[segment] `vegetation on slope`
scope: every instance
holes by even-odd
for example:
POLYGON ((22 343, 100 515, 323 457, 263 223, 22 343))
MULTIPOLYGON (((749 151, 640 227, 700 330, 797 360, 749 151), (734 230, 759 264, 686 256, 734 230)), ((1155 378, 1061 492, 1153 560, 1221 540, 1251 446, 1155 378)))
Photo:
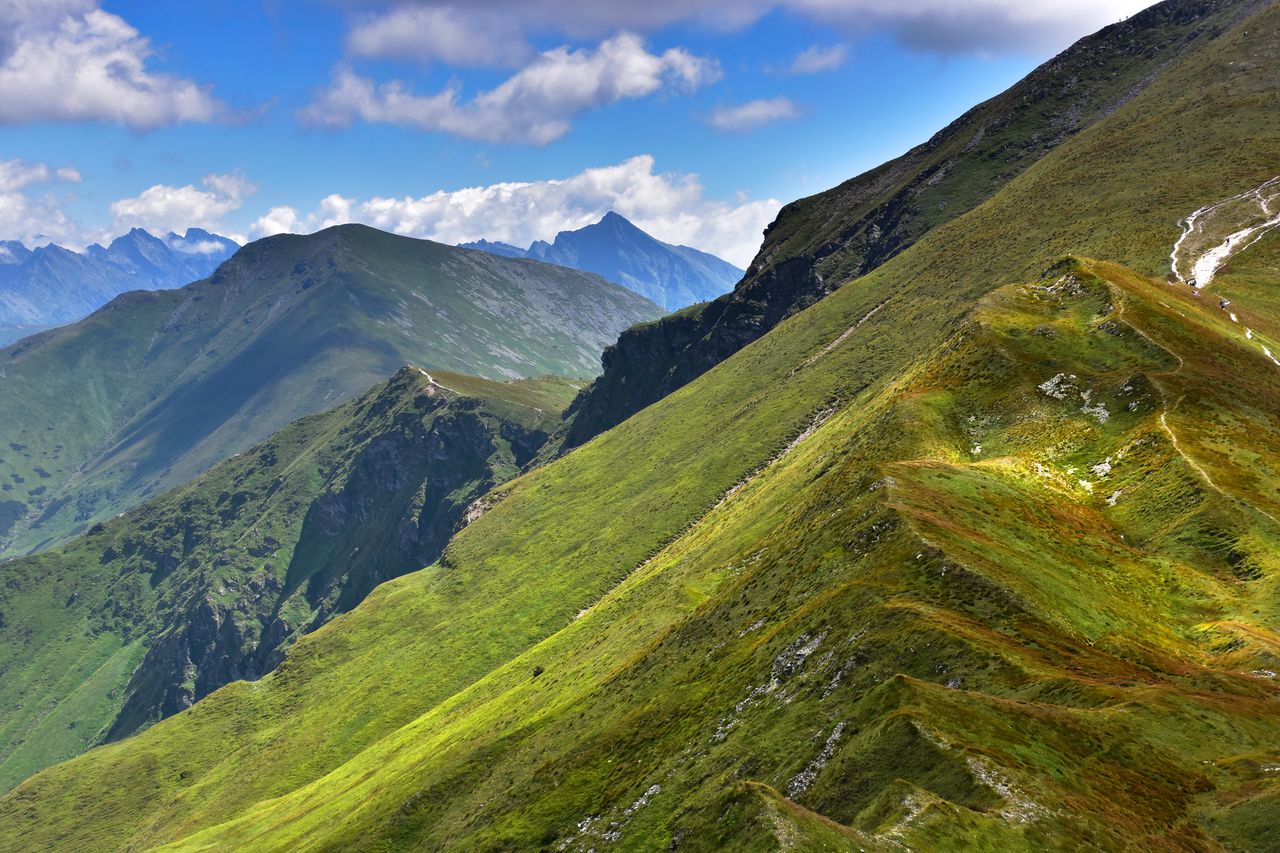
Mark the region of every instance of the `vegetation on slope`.
POLYGON ((791 844, 1031 849, 1134 845, 1165 848, 1261 847, 1276 800, 1275 566, 1280 375, 1259 347, 1274 334, 1275 235, 1220 274, 1255 339, 1208 298, 1162 283, 1180 216, 1266 180, 1280 156, 1279 9, 1271 6, 1171 65, 1127 105, 1059 147, 985 203, 781 325, 698 379, 551 465, 513 480, 430 568, 380 586, 359 606, 299 641, 280 668, 254 684, 234 683, 137 736, 41 772, 0 800, 0 845, 189 848, 600 848, 770 849, 791 844), (1115 259, 1135 268, 1058 259, 1069 252, 1115 259))
POLYGON ((377 584, 433 562, 474 502, 494 485, 512 478, 536 451, 577 386, 564 379, 527 380, 511 384, 405 368, 388 383, 337 409, 300 420, 264 443, 121 518, 97 526, 68 546, 5 564, 0 601, 0 788, 10 787, 31 772, 172 714, 234 679, 256 679, 276 665, 295 638, 354 606, 377 584))
POLYGON ((181 483, 297 419, 353 398, 406 364, 496 379, 553 375, 590 377, 599 370, 599 352, 624 327, 660 314, 656 305, 595 276, 531 261, 504 259, 350 224, 307 236, 281 235, 245 246, 211 278, 174 291, 126 294, 81 323, 27 339, 0 354, 0 542, 9 556, 46 547, 181 483))
POLYGON ((774 327, 778 322, 899 254, 926 233, 974 209, 1057 146, 1121 108, 1182 58, 1223 34, 1264 4, 1251 0, 1168 0, 1084 39, 1004 93, 976 107, 922 145, 892 161, 825 192, 787 205, 765 233, 764 243, 741 283, 731 294, 627 331, 604 355, 604 374, 575 401, 564 427, 544 455, 581 444, 695 378, 774 327))

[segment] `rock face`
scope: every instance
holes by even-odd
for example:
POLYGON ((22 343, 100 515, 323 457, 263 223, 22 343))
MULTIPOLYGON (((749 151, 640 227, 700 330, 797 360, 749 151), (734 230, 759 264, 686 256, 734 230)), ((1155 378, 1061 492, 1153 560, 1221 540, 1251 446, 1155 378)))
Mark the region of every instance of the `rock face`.
POLYGON ((1257 8, 1257 4, 1183 0, 1158 5, 1081 41, 1002 94, 974 108, 925 143, 898 158, 823 193, 787 205, 765 233, 762 247, 735 290, 710 302, 625 333, 604 357, 605 372, 572 405, 567 423, 547 449, 559 452, 579 445, 682 386, 764 334, 784 318, 807 307, 833 289, 866 274, 914 244, 923 234, 972 210, 1064 140, 1104 118, 1142 91, 1159 69, 1196 44, 1223 31, 1231 21, 1206 19, 1223 10, 1234 20, 1257 8))
MULTIPOLYGON (((232 680, 255 680, 279 664, 291 640, 355 606, 378 584, 433 563, 463 519, 467 507, 530 460, 546 439, 549 422, 535 426, 499 415, 481 399, 446 396, 421 381, 415 369, 405 369, 367 407, 367 423, 345 433, 352 446, 337 449, 346 457, 327 473, 326 482, 304 512, 287 565, 271 559, 291 550, 273 536, 249 536, 238 549, 187 551, 174 567, 190 574, 221 566, 251 565, 261 559, 271 571, 234 571, 214 584, 196 582, 149 649, 129 683, 123 707, 107 738, 124 737, 146 723, 177 713, 232 680)), ((194 545, 206 539, 206 531, 192 528, 191 515, 219 524, 260 497, 222 492, 211 507, 187 506, 181 542, 194 545)))
POLYGON ((526 250, 508 244, 483 240, 461 246, 509 257, 525 257, 597 274, 653 301, 671 312, 724 295, 740 280, 743 271, 716 256, 685 246, 678 246, 659 241, 617 213, 609 212, 597 223, 576 230, 560 232, 552 243, 537 241, 526 250))

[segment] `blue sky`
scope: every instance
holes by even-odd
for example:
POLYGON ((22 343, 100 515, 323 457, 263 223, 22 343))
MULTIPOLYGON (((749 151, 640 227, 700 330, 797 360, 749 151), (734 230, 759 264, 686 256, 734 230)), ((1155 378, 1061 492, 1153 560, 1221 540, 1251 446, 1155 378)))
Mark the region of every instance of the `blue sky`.
POLYGON ((593 221, 612 207, 664 240, 691 244, 746 265, 779 204, 829 187, 908 149, 1078 38, 1145 5, 1144 0, 666 0, 621 4, 557 0, 402 0, 257 0, 163 3, 134 0, 0 0, 0 203, 0 238, 80 246, 140 225, 154 231, 200 226, 242 239, 354 220, 450 242, 486 237, 524 244, 593 221))

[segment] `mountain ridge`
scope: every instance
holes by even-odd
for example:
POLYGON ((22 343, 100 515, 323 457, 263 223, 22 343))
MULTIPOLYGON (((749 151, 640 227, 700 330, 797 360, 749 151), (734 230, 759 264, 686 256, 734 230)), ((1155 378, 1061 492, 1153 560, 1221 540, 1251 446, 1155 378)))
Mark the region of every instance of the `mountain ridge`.
POLYGON ((14 241, 0 244, 0 344, 43 329, 78 321, 120 294, 130 291, 171 289, 208 276, 240 247, 233 241, 194 226, 181 236, 172 231, 160 238, 138 227, 112 240, 106 247, 95 243, 80 253, 52 243, 32 250, 14 241))
POLYGON ((13 445, 0 451, 0 521, 7 521, 3 535, 8 555, 38 548, 181 483, 301 416, 331 407, 361 392, 410 361, 429 369, 506 379, 549 374, 589 376, 598 371, 598 353, 625 325, 660 314, 658 306, 596 276, 532 261, 515 261, 377 231, 364 225, 343 225, 310 236, 279 235, 241 248, 209 278, 175 290, 126 293, 80 323, 31 337, 0 352, 0 431, 13 445))
POLYGON ((40 772, 0 799, 0 843, 72 848, 289 849, 356 846, 395 849, 969 849, 1266 849, 1274 835, 1277 706, 1280 376, 1263 346, 1280 350, 1280 242, 1275 231, 1228 261, 1212 282, 1233 311, 1168 280, 1167 258, 1188 213, 1268 181, 1280 156, 1280 6, 1183 2, 1158 8, 1245 15, 1177 56, 1133 98, 1045 154, 978 205, 778 323, 705 371, 563 456, 499 486, 433 565, 377 587, 359 606, 298 642, 278 670, 254 683, 235 682, 144 732, 40 772))

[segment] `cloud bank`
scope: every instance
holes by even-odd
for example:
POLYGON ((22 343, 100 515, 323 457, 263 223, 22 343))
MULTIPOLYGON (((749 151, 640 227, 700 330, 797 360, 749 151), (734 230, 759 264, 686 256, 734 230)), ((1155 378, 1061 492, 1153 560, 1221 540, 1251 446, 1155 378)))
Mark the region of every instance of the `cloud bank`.
MULTIPOLYGON (((202 189, 190 184, 178 187, 160 184, 150 187, 137 196, 116 201, 110 207, 117 229, 124 230, 137 226, 161 235, 169 231, 182 232, 192 226, 214 231, 220 230, 224 216, 241 207, 247 197, 256 191, 257 187, 239 174, 210 174, 201 179, 202 189)), ((241 243, 244 239, 236 235, 227 235, 241 243)))
POLYGON ((253 237, 285 232, 306 232, 352 220, 402 234, 453 244, 485 238, 525 246, 537 239, 549 239, 562 230, 572 230, 595 222, 612 209, 663 241, 694 246, 745 268, 757 251, 763 230, 782 205, 777 199, 723 201, 708 199, 696 175, 654 173, 654 158, 641 154, 614 166, 587 169, 569 178, 531 182, 512 182, 398 198, 376 197, 361 202, 335 195, 325 198, 317 210, 304 216, 292 207, 274 207, 253 224, 253 237))
POLYGON ((543 53, 498 86, 464 102, 456 85, 432 95, 416 95, 403 82, 376 83, 344 66, 338 70, 332 83, 301 113, 304 121, 319 126, 346 127, 356 120, 403 125, 430 131, 441 131, 476 140, 548 144, 569 132, 571 119, 587 111, 622 100, 644 97, 664 88, 692 90, 718 79, 721 71, 714 61, 693 55, 677 47, 660 54, 649 53, 640 37, 625 33, 608 39, 594 49, 557 48, 543 53))
MULTIPOLYGON (((795 15, 853 36, 886 29, 905 44, 923 50, 945 53, 1015 53, 1066 46, 1067 41, 1150 6, 1150 0, 901 0, 648 0, 642 3, 584 3, 579 0, 468 0, 404 0, 394 3, 347 0, 351 5, 377 10, 362 23, 368 29, 380 18, 403 20, 409 12, 445 13, 457 28, 469 21, 501 20, 508 33, 550 34, 581 38, 598 37, 621 30, 651 33, 676 23, 694 23, 713 28, 733 30, 749 26, 771 12, 795 15)), ((362 43, 366 56, 404 56, 405 43, 389 38, 380 43, 371 39, 362 43)))
POLYGON ((55 168, 46 164, 14 159, 0 161, 0 233, 7 239, 12 239, 33 246, 56 242, 78 246, 82 244, 81 230, 63 211, 63 199, 52 190, 33 195, 29 189, 42 185, 59 184, 77 184, 82 180, 79 171, 69 166, 55 168))

